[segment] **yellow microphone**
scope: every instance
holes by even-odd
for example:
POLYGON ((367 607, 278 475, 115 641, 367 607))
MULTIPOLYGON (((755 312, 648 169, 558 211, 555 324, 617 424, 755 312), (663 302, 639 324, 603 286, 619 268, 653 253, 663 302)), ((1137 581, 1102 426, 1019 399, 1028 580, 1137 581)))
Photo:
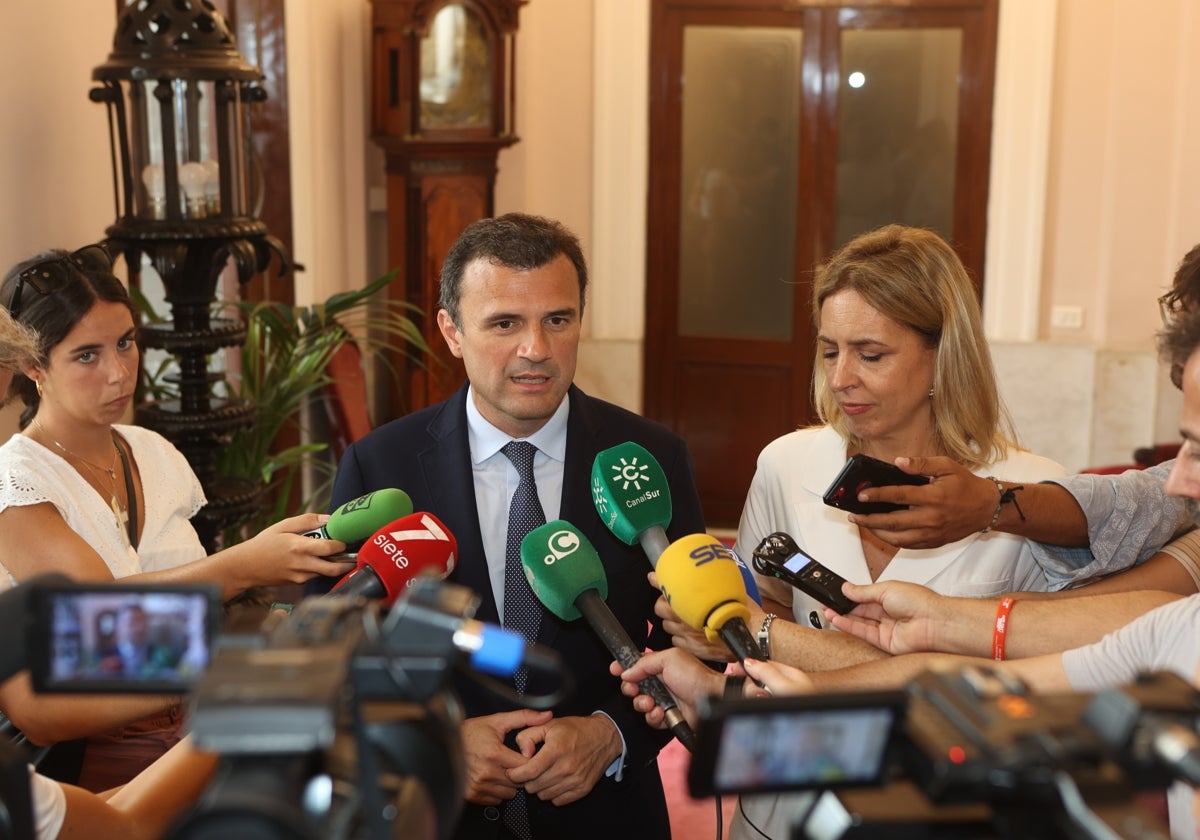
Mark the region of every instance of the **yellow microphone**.
POLYGON ((761 650, 746 624, 750 614, 742 574, 733 552, 717 539, 706 534, 696 534, 683 537, 670 544, 660 556, 656 569, 657 577, 665 598, 682 620, 694 629, 704 632, 710 642, 722 641, 742 663, 747 658, 762 659, 761 650))

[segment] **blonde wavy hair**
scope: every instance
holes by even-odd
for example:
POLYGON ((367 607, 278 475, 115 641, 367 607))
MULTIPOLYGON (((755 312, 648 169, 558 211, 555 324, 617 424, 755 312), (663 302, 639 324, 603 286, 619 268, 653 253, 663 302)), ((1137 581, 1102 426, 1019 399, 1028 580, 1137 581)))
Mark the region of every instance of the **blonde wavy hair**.
MULTIPOLYGON (((892 224, 856 237, 817 269, 813 287, 813 316, 819 330, 821 305, 828 297, 845 290, 855 291, 878 312, 919 334, 936 351, 932 403, 934 444, 940 452, 971 469, 1002 459, 1011 448, 1020 448, 1010 416, 1001 401, 988 345, 984 336, 980 309, 972 282, 954 250, 935 232, 892 224)), ((814 363, 813 396, 820 420, 836 429, 852 449, 861 451, 864 443, 849 432, 849 424, 830 389, 819 352, 814 363)))
POLYGON ((24 366, 39 363, 43 358, 35 334, 29 329, 13 320, 7 309, 0 307, 0 369, 19 373, 24 366))

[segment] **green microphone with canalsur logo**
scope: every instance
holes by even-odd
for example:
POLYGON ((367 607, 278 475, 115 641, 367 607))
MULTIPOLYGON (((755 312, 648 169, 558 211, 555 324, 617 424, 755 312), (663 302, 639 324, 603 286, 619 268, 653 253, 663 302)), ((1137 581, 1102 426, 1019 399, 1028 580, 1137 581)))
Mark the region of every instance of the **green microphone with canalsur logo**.
POLYGON ((594 460, 592 471, 593 503, 605 526, 619 539, 630 546, 640 542, 654 568, 669 543, 665 529, 670 523, 672 515, 672 502, 666 475, 660 464, 648 450, 635 442, 626 442, 598 453, 594 460))

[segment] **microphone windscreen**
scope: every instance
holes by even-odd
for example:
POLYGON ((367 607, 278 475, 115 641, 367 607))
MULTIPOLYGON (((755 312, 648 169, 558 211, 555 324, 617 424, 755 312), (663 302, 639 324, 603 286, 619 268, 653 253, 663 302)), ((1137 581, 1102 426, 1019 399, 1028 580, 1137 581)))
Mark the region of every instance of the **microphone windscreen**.
POLYGON ((381 528, 413 512, 413 505, 407 493, 397 488, 387 488, 372 492, 346 502, 333 511, 324 527, 327 538, 347 543, 356 543, 368 538, 381 528))
POLYGON ((421 576, 433 576, 443 580, 455 569, 457 548, 456 540, 446 527, 429 512, 416 512, 403 517, 381 528, 367 540, 357 554, 357 567, 338 582, 330 592, 335 592, 368 568, 377 576, 385 591, 380 597, 385 605, 389 605, 401 595, 410 582, 421 576))
POLYGON ((586 590, 597 590, 602 598, 606 598, 608 592, 606 575, 597 551, 582 533, 567 521, 555 520, 532 530, 522 539, 520 554, 526 577, 538 600, 553 614, 566 621, 572 621, 582 617, 575 600, 586 590))
POLYGON ((720 541, 706 534, 696 534, 683 537, 670 544, 660 557, 656 570, 659 583, 668 603, 686 624, 711 636, 733 617, 748 618, 745 585, 732 551, 720 541))
POLYGON ((592 467, 593 500, 598 513, 607 528, 619 539, 629 545, 635 545, 641 533, 654 526, 665 528, 669 525, 672 514, 672 502, 665 472, 651 453, 637 443, 627 442, 598 453, 592 467))

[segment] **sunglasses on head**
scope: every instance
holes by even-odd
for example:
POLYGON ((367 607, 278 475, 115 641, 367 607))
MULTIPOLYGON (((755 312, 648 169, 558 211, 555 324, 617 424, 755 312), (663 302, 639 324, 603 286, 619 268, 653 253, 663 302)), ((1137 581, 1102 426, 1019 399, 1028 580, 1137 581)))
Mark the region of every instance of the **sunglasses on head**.
POLYGON ((1185 309, 1184 297, 1177 290, 1173 289, 1158 298, 1158 302, 1162 324, 1169 328, 1185 309))
POLYGON ((8 308, 13 321, 19 318, 22 297, 25 287, 30 288, 41 295, 51 294, 77 278, 79 272, 112 271, 112 258, 101 244, 91 244, 70 254, 41 261, 30 266, 19 273, 8 308))

